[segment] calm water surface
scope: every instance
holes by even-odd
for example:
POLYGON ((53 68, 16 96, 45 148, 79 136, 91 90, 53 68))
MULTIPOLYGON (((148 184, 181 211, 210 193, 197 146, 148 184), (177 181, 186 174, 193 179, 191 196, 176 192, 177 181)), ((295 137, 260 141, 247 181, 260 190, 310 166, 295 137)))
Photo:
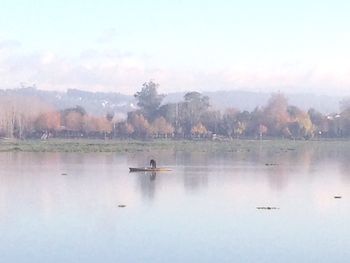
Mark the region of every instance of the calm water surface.
POLYGON ((106 153, 80 154, 76 153, 0 153, 0 262, 210 262, 348 262, 350 255, 350 154, 334 150, 323 154, 311 149, 300 152, 291 151, 230 153, 192 153, 168 151, 126 154, 106 153), (153 175, 145 173, 128 173, 128 167, 145 166, 150 158, 156 158, 159 165, 170 167, 173 171, 153 175), (256 209, 263 206, 280 208, 271 210, 256 209), (335 199, 334 195, 341 195, 342 199, 335 199))

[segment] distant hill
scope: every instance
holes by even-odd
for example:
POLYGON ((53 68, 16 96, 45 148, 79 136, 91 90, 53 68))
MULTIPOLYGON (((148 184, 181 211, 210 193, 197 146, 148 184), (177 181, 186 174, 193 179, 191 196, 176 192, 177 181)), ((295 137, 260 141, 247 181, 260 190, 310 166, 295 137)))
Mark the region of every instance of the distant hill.
POLYGON ((135 109, 135 101, 133 96, 125 95, 114 92, 91 92, 75 89, 70 89, 66 92, 50 91, 41 90, 31 87, 26 88, 0 90, 0 95, 6 95, 25 96, 36 97, 45 102, 53 106, 59 110, 71 107, 74 107, 78 105, 83 107, 88 113, 96 115, 104 115, 108 112, 114 112, 124 118, 127 112, 135 109))
MULTIPOLYGON (((242 110, 246 110, 251 111, 258 106, 262 106, 266 105, 272 93, 264 93, 241 91, 215 91, 213 92, 204 92, 202 93, 210 98, 211 105, 215 108, 222 110, 227 108, 232 107, 242 110)), ((339 112, 339 102, 344 98, 340 97, 323 95, 307 94, 285 94, 288 99, 289 104, 296 106, 306 111, 310 108, 314 108, 319 111, 325 114, 330 113, 339 112)), ((164 101, 167 102, 174 102, 181 101, 185 93, 172 93, 168 94, 164 101)))
MULTIPOLYGON (((91 92, 75 89, 70 89, 65 92, 51 91, 46 91, 31 87, 25 88, 0 90, 0 96, 9 95, 25 96, 36 97, 60 110, 78 105, 84 107, 88 113, 96 115, 104 115, 108 112, 113 112, 121 117, 126 116, 127 112, 135 109, 136 102, 134 97, 115 92, 91 92)), ((211 104, 214 108, 221 110, 232 107, 242 110, 252 111, 256 106, 265 106, 271 94, 269 93, 264 93, 240 91, 216 91, 212 92, 203 92, 203 94, 209 96, 211 104)), ((302 109, 307 110, 312 107, 320 111, 325 114, 335 112, 339 112, 339 103, 342 99, 341 97, 310 94, 286 94, 290 104, 297 106, 302 109)), ((183 100, 184 93, 170 93, 164 98, 164 103, 173 102, 178 102, 183 100)))

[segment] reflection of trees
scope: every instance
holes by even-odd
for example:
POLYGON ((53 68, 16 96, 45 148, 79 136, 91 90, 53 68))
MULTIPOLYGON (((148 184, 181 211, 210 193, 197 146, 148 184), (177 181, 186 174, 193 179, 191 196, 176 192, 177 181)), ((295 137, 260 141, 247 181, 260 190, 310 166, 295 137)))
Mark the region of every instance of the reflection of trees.
POLYGON ((185 189, 190 190, 197 190, 203 188, 207 188, 208 186, 208 168, 185 168, 184 173, 184 185, 185 189))
POLYGON ((153 181, 156 179, 156 172, 151 172, 150 176, 150 180, 153 181))
POLYGON ((349 175, 350 167, 350 161, 349 163, 350 157, 350 149, 346 150, 348 151, 343 151, 341 155, 342 156, 339 156, 340 167, 340 171, 342 176, 344 180, 344 181, 349 182, 350 180, 350 173, 349 175))
MULTIPOLYGON (((209 177, 216 168, 222 169, 224 167, 240 166, 257 168, 257 173, 261 173, 268 181, 272 189, 281 190, 285 189, 290 181, 300 178, 307 180, 317 180, 319 168, 328 164, 339 165, 339 170, 346 180, 350 180, 348 173, 350 166, 350 149, 347 142, 326 142, 308 141, 304 142, 296 141, 281 142, 277 141, 263 141, 259 144, 250 144, 244 141, 237 141, 237 144, 223 151, 212 151, 209 149, 200 149, 195 145, 193 150, 183 151, 172 150, 164 151, 141 152, 131 155, 129 160, 142 166, 149 161, 151 154, 161 165, 168 166, 176 165, 179 169, 183 169, 183 185, 186 190, 190 190, 207 188, 209 183, 209 177)), ((149 185, 149 178, 146 178, 145 185, 145 190, 150 192, 152 185, 149 185)))
POLYGON ((295 177, 300 174, 304 174, 305 171, 310 171, 312 163, 312 157, 314 153, 312 148, 281 148, 272 155, 270 154, 265 157, 268 161, 268 156, 272 157, 273 161, 272 162, 277 165, 270 168, 272 169, 268 169, 269 181, 272 187, 281 190, 286 187, 291 176, 295 177))
POLYGON ((287 186, 288 182, 288 168, 287 168, 283 166, 277 166, 267 169, 267 170, 269 185, 270 183, 271 188, 278 190, 282 190, 287 186))
POLYGON ((262 164, 273 164, 271 165, 266 165, 266 171, 271 187, 281 190, 286 187, 291 176, 296 177, 300 175, 304 177, 306 173, 311 179, 315 176, 318 176, 318 169, 328 164, 331 165, 338 163, 340 167, 340 171, 346 181, 350 180, 350 176, 348 176, 350 167, 350 149, 338 142, 324 142, 320 143, 316 142, 312 142, 308 143, 304 143, 302 147, 288 148, 281 148, 276 151, 268 150, 266 151, 262 150, 259 157, 262 164))
POLYGON ((144 173, 140 173, 136 174, 138 183, 140 187, 142 195, 147 198, 150 199, 154 199, 156 191, 156 184, 157 182, 156 177, 156 173, 154 172, 146 172, 144 173))
POLYGON ((16 152, 14 153, 0 153, 0 162, 3 168, 0 177, 0 214, 5 214, 9 223, 18 224, 18 218, 23 215, 37 219, 44 224, 48 222, 56 222, 57 218, 61 219, 66 216, 70 219, 76 217, 91 218, 91 211, 94 211, 94 216, 101 216, 100 212, 111 208, 112 212, 120 201, 128 205, 133 202, 134 198, 133 192, 129 190, 128 182, 124 181, 122 177, 114 174, 124 170, 109 169, 116 163, 122 159, 111 154, 45 153, 30 153, 16 152), (63 177, 62 172, 66 173, 63 177))

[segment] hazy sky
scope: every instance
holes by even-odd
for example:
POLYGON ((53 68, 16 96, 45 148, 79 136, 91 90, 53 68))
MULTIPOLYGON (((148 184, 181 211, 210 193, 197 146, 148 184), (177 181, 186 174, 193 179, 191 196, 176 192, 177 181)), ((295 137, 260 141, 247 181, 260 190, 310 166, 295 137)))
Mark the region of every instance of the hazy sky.
POLYGON ((29 85, 36 84, 37 88, 63 90, 74 88, 95 91, 114 91, 131 94, 140 89, 143 82, 153 79, 160 84, 161 92, 196 90, 202 91, 240 89, 238 90, 332 93, 350 95, 350 1, 288 0, 211 0, 176 0, 170 1, 104 0, 95 1, 81 0, 40 0, 1 0, 0 15, 0 88, 17 88, 22 83, 29 85))

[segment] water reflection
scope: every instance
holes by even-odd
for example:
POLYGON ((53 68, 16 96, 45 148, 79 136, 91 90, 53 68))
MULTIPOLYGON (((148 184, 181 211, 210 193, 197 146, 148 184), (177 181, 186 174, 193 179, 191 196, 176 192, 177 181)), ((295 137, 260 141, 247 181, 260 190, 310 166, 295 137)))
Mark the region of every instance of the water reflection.
POLYGON ((185 190, 191 190, 189 191, 199 190, 208 186, 208 178, 209 168, 206 166, 185 166, 183 172, 183 176, 184 186, 185 190))
POLYGON ((151 172, 150 176, 150 180, 153 181, 156 179, 156 172, 154 171, 152 172, 151 172))
POLYGON ((349 168, 350 149, 337 148, 327 151, 313 147, 293 149, 274 149, 262 147, 258 150, 208 153, 202 152, 156 151, 121 154, 112 153, 86 154, 62 153, 0 153, 1 172, 0 177, 0 254, 3 262, 99 262, 103 258, 103 262, 164 262, 164 257, 173 262, 233 262, 239 259, 243 262, 269 262, 273 257, 276 262, 329 262, 330 257, 335 262, 343 262, 350 255, 347 249, 350 245, 350 230, 347 226, 350 219, 350 205, 348 201, 350 193, 349 168), (151 155, 156 158, 159 165, 171 168, 172 172, 129 173, 128 167, 135 167, 147 165, 151 155), (280 207, 275 211, 256 211, 258 206, 280 207), (341 195, 342 199, 334 199, 334 195, 341 195), (127 205, 122 209, 118 208, 119 204, 127 205))
POLYGON ((138 189, 139 188, 142 195, 144 197, 151 200, 154 199, 156 191, 156 183, 157 173, 154 171, 150 172, 136 172, 131 174, 136 178, 139 185, 138 189))

